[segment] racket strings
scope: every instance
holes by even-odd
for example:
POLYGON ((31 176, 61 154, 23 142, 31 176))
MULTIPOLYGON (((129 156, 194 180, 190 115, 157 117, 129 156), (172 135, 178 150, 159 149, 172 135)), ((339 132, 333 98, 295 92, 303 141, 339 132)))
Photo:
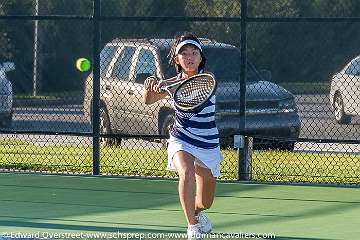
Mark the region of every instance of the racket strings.
POLYGON ((186 108, 190 108, 198 105, 202 103, 212 94, 215 84, 215 83, 214 79, 207 77, 202 77, 200 78, 196 78, 186 82, 179 88, 174 97, 174 99, 178 105, 179 106, 186 108))

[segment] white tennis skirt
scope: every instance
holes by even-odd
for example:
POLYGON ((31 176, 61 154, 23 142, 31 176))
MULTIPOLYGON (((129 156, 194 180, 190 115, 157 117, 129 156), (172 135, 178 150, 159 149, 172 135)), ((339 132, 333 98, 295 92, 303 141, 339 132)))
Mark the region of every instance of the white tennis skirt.
POLYGON ((195 164, 199 165, 206 168, 210 169, 213 176, 218 178, 220 175, 220 164, 223 159, 219 145, 217 148, 209 149, 205 149, 194 146, 188 143, 176 138, 170 136, 170 139, 168 141, 168 160, 167 169, 171 171, 176 171, 175 164, 174 166, 173 160, 176 152, 181 151, 185 151, 189 153, 195 157, 195 164))

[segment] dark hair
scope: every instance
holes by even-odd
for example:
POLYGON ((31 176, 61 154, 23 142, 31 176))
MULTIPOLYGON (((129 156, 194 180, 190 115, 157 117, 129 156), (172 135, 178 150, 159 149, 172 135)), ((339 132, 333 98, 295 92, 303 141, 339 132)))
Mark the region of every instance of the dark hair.
MULTIPOLYGON (((176 37, 175 41, 169 52, 168 56, 169 60, 169 64, 174 65, 178 74, 180 72, 182 71, 182 67, 178 64, 177 65, 175 61, 176 53, 176 48, 179 43, 185 40, 191 40, 195 41, 201 45, 201 43, 199 39, 193 33, 189 32, 185 32, 181 35, 176 37)), ((201 50, 200 52, 202 60, 199 65, 199 71, 204 70, 206 62, 206 58, 203 52, 201 50)))

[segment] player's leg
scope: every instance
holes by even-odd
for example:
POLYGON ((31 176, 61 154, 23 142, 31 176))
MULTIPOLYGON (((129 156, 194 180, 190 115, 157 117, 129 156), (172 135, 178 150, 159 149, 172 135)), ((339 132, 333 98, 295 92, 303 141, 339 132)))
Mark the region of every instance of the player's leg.
POLYGON ((197 164, 195 164, 196 182, 196 196, 195 209, 196 213, 197 213, 203 210, 210 208, 213 202, 215 194, 216 184, 216 179, 212 174, 210 169, 202 167, 197 164))
POLYGON ((195 158, 190 154, 184 151, 178 151, 174 156, 173 161, 178 173, 179 177, 179 182, 178 189, 180 201, 186 218, 189 225, 193 225, 196 224, 195 217, 195 168, 194 164, 195 158))
POLYGON ((197 184, 195 207, 195 218, 199 225, 199 230, 203 233, 208 233, 212 231, 212 224, 210 220, 206 214, 202 210, 210 208, 213 202, 215 194, 216 182, 216 178, 214 177, 209 169, 202 167, 197 164, 195 165, 196 179, 196 186, 197 184))

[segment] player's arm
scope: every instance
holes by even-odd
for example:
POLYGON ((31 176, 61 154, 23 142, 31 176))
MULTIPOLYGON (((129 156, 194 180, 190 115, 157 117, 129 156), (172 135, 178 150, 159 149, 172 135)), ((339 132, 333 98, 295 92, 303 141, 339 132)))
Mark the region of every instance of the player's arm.
POLYGON ((152 104, 164 98, 168 95, 166 92, 163 92, 161 91, 159 85, 158 87, 158 82, 154 77, 150 77, 146 79, 144 83, 144 94, 143 92, 144 103, 148 105, 151 104, 152 104))

